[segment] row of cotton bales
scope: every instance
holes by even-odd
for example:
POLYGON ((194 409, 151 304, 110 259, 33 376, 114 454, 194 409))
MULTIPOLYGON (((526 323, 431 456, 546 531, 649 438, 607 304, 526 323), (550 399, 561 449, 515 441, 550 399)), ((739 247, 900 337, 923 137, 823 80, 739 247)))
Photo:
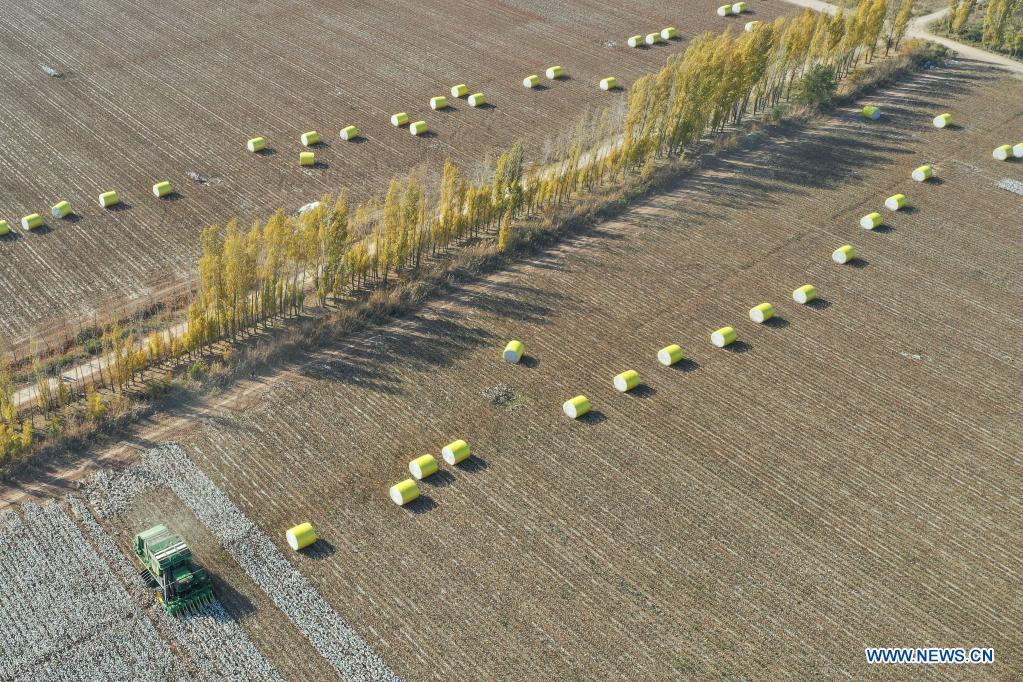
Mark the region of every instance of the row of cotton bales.
MULTIPOLYGON (((399 506, 403 506, 413 501, 419 497, 421 492, 418 482, 435 474, 439 471, 439 465, 433 454, 424 454, 410 461, 408 465, 411 478, 405 479, 390 487, 389 496, 392 502, 399 506)), ((444 462, 451 466, 455 466, 465 461, 471 456, 472 452, 468 442, 462 439, 458 439, 444 446, 441 451, 444 462)))
POLYGON ((639 34, 629 37, 627 41, 629 47, 636 48, 646 46, 651 46, 665 42, 678 39, 680 35, 676 27, 667 27, 657 32, 648 33, 644 36, 639 34))
POLYGON ((745 2, 735 2, 737 3, 723 5, 718 7, 717 12, 718 16, 722 17, 733 16, 737 16, 751 11, 747 3, 745 2))
POLYGON ((997 160, 1005 161, 1011 158, 1023 158, 1023 141, 1014 145, 1005 144, 995 148, 992 153, 992 157, 997 160))
MULTIPOLYGON (((67 219, 75 215, 75 210, 69 200, 60 200, 50 208, 50 215, 57 220, 67 219)), ((27 233, 36 230, 46 225, 45 218, 39 213, 32 213, 21 217, 20 222, 21 226, 27 233)), ((118 191, 107 191, 98 195, 97 202, 102 208, 112 208, 121 204, 121 199, 118 191)), ((174 192, 174 186, 168 179, 154 184, 151 191, 158 198, 166 198, 174 192)), ((8 221, 0 219, 0 236, 7 236, 10 232, 10 226, 8 221)))

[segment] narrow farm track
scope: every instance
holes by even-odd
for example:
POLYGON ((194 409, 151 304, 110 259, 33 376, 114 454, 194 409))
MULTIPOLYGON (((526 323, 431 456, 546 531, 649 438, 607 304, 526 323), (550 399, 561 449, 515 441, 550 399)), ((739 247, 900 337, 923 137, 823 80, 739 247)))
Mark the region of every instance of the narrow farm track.
POLYGON ((1017 230, 1021 198, 996 186, 1002 178, 1023 179, 1020 164, 992 161, 989 150, 1023 126, 1016 82, 978 63, 962 62, 909 79, 873 98, 885 115, 871 124, 850 107, 825 124, 781 131, 776 140, 733 150, 619 217, 420 310, 217 398, 217 408, 159 421, 131 442, 176 439, 218 487, 276 543, 294 522, 312 520, 330 548, 288 558, 400 676, 410 679, 603 679, 622 671, 641 679, 743 675, 884 678, 888 671, 864 668, 863 646, 911 644, 996 647, 995 679, 1023 675, 1019 585, 1023 571, 1023 433, 1018 391, 1023 365, 1016 313, 1023 303, 1017 230), (404 477, 408 460, 458 437, 469 439, 477 456, 422 483, 425 497, 403 510, 387 501, 386 487, 404 477), (582 391, 599 414, 573 423, 560 413, 560 402, 582 391), (642 372, 648 387, 625 396, 613 392, 610 377, 629 367, 642 372), (653 353, 670 342, 681 342, 691 360, 676 369, 657 366, 653 353), (499 362, 499 350, 510 337, 525 341, 531 361, 516 367, 499 362), (500 383, 510 384, 519 397, 512 407, 492 407, 479 391, 500 383), (730 351, 710 347, 709 332, 725 323, 736 326, 741 341, 730 351), (764 300, 776 304, 779 319, 762 327, 749 322, 745 311, 764 300), (822 300, 805 308, 790 301, 793 287, 815 283, 822 300), (837 266, 829 253, 851 242, 863 256, 855 266, 837 266), (857 226, 859 217, 875 209, 885 214, 887 227, 868 233, 857 226), (885 196, 905 192, 913 208, 896 214, 882 210, 885 196), (937 182, 913 183, 908 171, 925 162, 937 168, 937 182), (929 121, 936 111, 952 111, 961 128, 937 131, 929 121))
MULTIPOLYGON (((7 96, 0 126, 0 158, 8 169, 0 177, 0 217, 14 224, 20 217, 68 198, 77 210, 75 221, 50 220, 46 231, 0 239, 0 279, 16 284, 17 293, 0 301, 0 334, 14 342, 55 333, 60 319, 85 320, 161 292, 167 279, 187 277, 193 270, 201 227, 237 216, 246 222, 282 205, 290 210, 345 185, 359 197, 384 190, 391 175, 421 164, 436 170, 449 155, 470 170, 490 152, 523 137, 534 155, 541 155, 545 140, 574 125, 575 117, 626 93, 601 93, 595 83, 613 72, 625 85, 659 67, 698 33, 735 23, 716 16, 710 1, 679 9, 645 2, 611 3, 587 0, 563 9, 529 3, 438 0, 405 6, 397 16, 393 3, 271 0, 218 3, 182 0, 142 7, 127 0, 86 3, 69 12, 65 2, 48 0, 0 6, 0 87, 7 96), (461 81, 487 93, 494 107, 475 111, 460 99, 446 112, 431 112, 427 100, 461 81), (683 39, 646 50, 625 47, 627 35, 678 25, 683 39), (437 136, 419 140, 388 124, 388 114, 403 110, 428 120, 437 136), (572 78, 535 92, 522 89, 521 78, 555 63, 564 64, 572 78), (317 128, 326 142, 315 150, 322 166, 311 170, 298 168, 299 134, 317 128), (179 192, 173 200, 157 200, 148 193, 153 182, 170 178, 179 192), (98 193, 118 189, 127 206, 111 212, 95 204, 98 193), (256 157, 243 151, 246 138, 265 134, 272 153, 256 157), (360 126, 365 140, 350 144, 338 140, 338 130, 349 122, 360 126), (44 74, 41 63, 59 70, 61 79, 44 74), (188 172, 204 177, 202 184, 188 178, 188 172)), ((757 10, 762 19, 779 15, 785 6, 771 0, 757 10)))

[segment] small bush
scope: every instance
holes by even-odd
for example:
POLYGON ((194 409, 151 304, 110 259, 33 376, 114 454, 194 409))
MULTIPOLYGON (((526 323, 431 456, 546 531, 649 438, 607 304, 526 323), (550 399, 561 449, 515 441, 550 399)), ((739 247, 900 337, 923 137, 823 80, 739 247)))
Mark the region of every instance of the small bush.
POLYGON ((200 359, 195 361, 186 371, 188 378, 194 381, 199 381, 204 375, 208 373, 209 369, 208 365, 200 359))
POLYGON ((829 102, 835 95, 838 85, 837 75, 833 66, 818 64, 810 68, 800 80, 797 87, 797 96, 800 101, 806 104, 818 106, 829 102))

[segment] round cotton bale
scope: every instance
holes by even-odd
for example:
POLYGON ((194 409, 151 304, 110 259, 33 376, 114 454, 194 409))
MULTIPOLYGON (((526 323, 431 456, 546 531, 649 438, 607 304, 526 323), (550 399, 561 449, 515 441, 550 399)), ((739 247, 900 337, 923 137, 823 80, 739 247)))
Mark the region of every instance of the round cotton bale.
POLYGON ((748 11, 748 6, 746 2, 738 2, 731 5, 732 14, 738 15, 748 11))
POLYGON ((684 359, 684 352, 681 346, 677 344, 672 344, 661 349, 657 354, 657 358, 659 363, 665 366, 670 366, 676 364, 684 359))
POLYGON ((724 17, 728 16, 732 14, 732 5, 722 5, 717 9, 717 13, 719 17, 724 17))
POLYGON ((481 92, 478 92, 473 94, 468 97, 468 104, 472 107, 480 107, 486 104, 487 100, 485 94, 481 92))
POLYGON ((298 551, 311 545, 318 540, 317 534, 311 523, 305 522, 289 529, 286 532, 287 543, 293 550, 298 551))
POLYGON ((666 41, 671 40, 677 39, 679 34, 677 28, 673 27, 666 27, 660 31, 661 38, 666 41))
POLYGON ((557 79, 564 78, 566 74, 565 69, 561 66, 552 66, 546 69, 545 74, 547 78, 552 80, 557 79))
POLYGON ((733 343, 737 338, 737 334, 733 327, 727 326, 714 331, 711 335, 711 341, 714 346, 722 348, 733 343))
POLYGON ((300 152, 300 166, 306 167, 310 167, 315 165, 315 152, 300 152))
POLYGON ((1015 144, 1012 148, 1013 153, 1014 157, 1019 158, 1023 158, 1023 142, 1015 144))
POLYGON ((301 142, 304 146, 308 147, 316 144, 321 141, 320 135, 316 130, 306 132, 301 135, 301 142))
POLYGON ((599 84, 601 89, 605 91, 609 91, 618 88, 618 82, 616 77, 608 77, 601 80, 599 84))
POLYGON ((452 97, 459 98, 467 96, 469 92, 469 90, 466 84, 459 84, 452 87, 450 91, 452 96, 452 97))
POLYGON ((350 141, 358 138, 360 130, 354 125, 350 125, 341 129, 340 134, 340 138, 345 141, 350 141))
POLYGON ((525 347, 523 343, 517 340, 513 340, 508 342, 503 352, 503 358, 506 362, 514 364, 519 363, 525 353, 525 347))
POLYGON ((863 229, 872 230, 883 224, 883 218, 879 212, 873 212, 860 218, 860 225, 863 229))
POLYGON ((881 112, 877 106, 869 105, 862 108, 862 115, 869 120, 877 120, 880 118, 881 112))
POLYGON ((170 194, 174 191, 174 185, 169 181, 162 181, 153 185, 152 190, 153 195, 158 198, 163 198, 170 194))
POLYGON ((770 303, 763 303, 754 307, 749 310, 749 316, 752 321, 759 324, 763 323, 774 317, 775 311, 774 306, 770 303))
POLYGON ((393 114, 390 118, 391 124, 396 127, 404 126, 408 124, 410 120, 408 114, 404 112, 393 114))
POLYGON ((9 223, 5 220, 0 220, 0 236, 7 236, 10 232, 10 228, 9 223))
POLYGON ((448 108, 448 102, 447 97, 443 96, 435 96, 430 99, 430 103, 431 109, 436 110, 442 110, 448 108))
POLYGON ((885 201, 885 208, 892 211, 897 211, 903 208, 907 205, 907 197, 903 194, 899 193, 888 197, 885 201))
POLYGON ((762 22, 758 21, 759 20, 755 20, 746 23, 744 27, 745 32, 752 32, 756 30, 760 26, 762 22))
POLYGON ((408 467, 410 472, 414 479, 421 480, 434 474, 439 470, 438 463, 432 454, 425 454, 410 461, 408 467))
POLYGON ((641 378, 638 372, 634 370, 629 370, 620 373, 613 378, 613 385, 616 390, 623 393, 630 391, 639 386, 641 382, 641 378))
POLYGON ((805 305, 813 301, 817 298, 817 290, 813 285, 807 284, 799 287, 792 292, 792 297, 795 302, 805 305))
POLYGON ((654 33, 650 33, 645 36, 645 43, 650 46, 661 43, 661 36, 659 32, 654 33))
POLYGON ((644 45, 644 39, 642 35, 633 35, 627 39, 627 43, 629 47, 635 48, 640 47, 644 45))
POLYGON ((247 144, 247 148, 249 152, 255 153, 263 150, 266 145, 266 141, 264 137, 256 137, 248 140, 247 144))
POLYGON ((928 165, 923 165, 913 170, 911 175, 913 180, 919 182, 923 182, 933 177, 934 173, 933 168, 928 165))
POLYGON ((424 134, 429 131, 428 125, 425 121, 421 120, 410 124, 410 131, 411 135, 415 136, 419 136, 424 134))
POLYGON ((853 246, 847 244, 840 247, 833 252, 832 258, 835 263, 841 264, 845 264, 850 262, 856 258, 857 254, 853 246))
POLYGON ((591 409, 591 404, 588 398, 582 394, 567 401, 563 404, 563 412, 572 419, 576 419, 588 413, 591 409))
POLYGON ((1006 160, 1013 156, 1013 147, 1007 143, 994 149, 992 153, 992 157, 997 160, 1005 161, 1006 160))
POLYGON ((953 123, 953 116, 949 113, 944 113, 933 118, 933 125, 937 128, 945 128, 953 123))
POLYGON ((22 228, 26 231, 30 231, 40 227, 45 223, 41 215, 37 213, 33 213, 25 216, 21 220, 22 228))
POLYGON ((540 84, 540 77, 536 74, 525 77, 522 82, 524 87, 528 89, 537 88, 540 84))
POLYGON ((98 201, 101 207, 108 208, 116 205, 120 203, 119 194, 115 191, 108 191, 99 195, 98 201))
POLYGON ((402 506, 418 498, 420 494, 420 490, 416 481, 412 479, 406 479, 392 486, 389 491, 390 499, 397 505, 402 506))
POLYGON ((72 205, 68 201, 64 200, 59 202, 52 207, 51 208, 51 215, 56 219, 61 219, 71 214, 73 211, 72 205))
POLYGON ((450 465, 455 465, 462 462, 470 457, 471 453, 470 446, 466 441, 460 439, 447 444, 442 450, 442 456, 445 462, 450 465))

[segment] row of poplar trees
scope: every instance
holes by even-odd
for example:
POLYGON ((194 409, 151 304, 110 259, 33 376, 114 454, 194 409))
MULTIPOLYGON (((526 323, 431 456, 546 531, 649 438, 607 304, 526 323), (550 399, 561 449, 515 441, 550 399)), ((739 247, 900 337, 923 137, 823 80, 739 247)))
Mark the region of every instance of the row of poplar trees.
POLYGON ((950 11, 947 16, 949 33, 979 42, 989 49, 1010 54, 1017 57, 1023 55, 1023 0, 991 0, 979 3, 975 0, 950 0, 950 11))
POLYGON ((568 202, 597 188, 613 188, 631 174, 651 172, 660 158, 679 158, 702 138, 790 98, 808 72, 828 68, 838 79, 875 56, 877 49, 898 47, 912 11, 912 0, 904 0, 897 12, 889 12, 887 0, 863 0, 854 11, 831 16, 808 11, 791 19, 779 19, 748 32, 704 35, 694 40, 685 52, 671 57, 664 68, 633 83, 627 100, 584 116, 575 128, 527 163, 522 143, 515 143, 484 170, 468 174, 450 159, 429 183, 421 171, 393 178, 385 195, 353 204, 347 190, 327 197, 295 216, 281 210, 245 228, 234 220, 202 230, 198 290, 188 308, 187 325, 139 338, 113 326, 104 336, 104 386, 124 389, 154 365, 196 360, 214 344, 237 337, 275 320, 300 314, 314 292, 318 305, 345 305, 354 291, 383 284, 396 276, 411 278, 434 256, 496 231, 498 250, 506 250, 514 243, 516 219, 531 215, 553 216, 568 202))

